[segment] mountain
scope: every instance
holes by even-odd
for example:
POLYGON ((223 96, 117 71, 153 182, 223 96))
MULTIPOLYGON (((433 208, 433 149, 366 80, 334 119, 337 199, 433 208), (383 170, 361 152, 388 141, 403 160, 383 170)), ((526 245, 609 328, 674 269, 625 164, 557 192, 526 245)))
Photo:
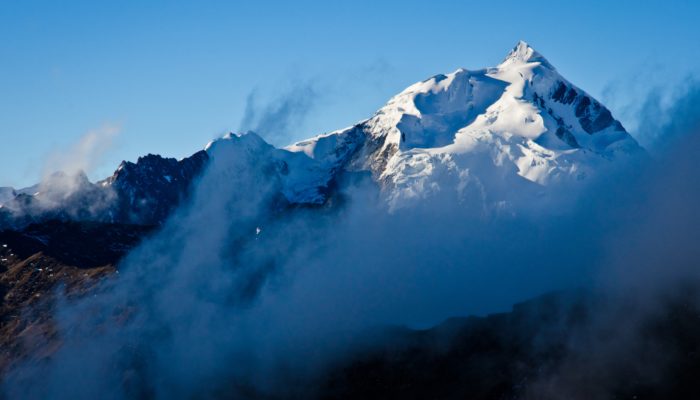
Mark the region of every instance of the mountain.
POLYGON ((288 147, 289 151, 302 152, 322 164, 369 170, 384 186, 390 206, 396 208, 441 190, 462 190, 467 186, 485 188, 491 204, 512 200, 515 186, 531 191, 552 184, 582 179, 616 159, 638 154, 643 152, 637 143, 603 105, 562 77, 546 59, 524 42, 519 42, 498 67, 475 71, 460 69, 450 74, 438 75, 413 85, 394 97, 371 118, 350 128, 315 137, 288 147))
POLYGON ((486 212, 497 211, 517 212, 542 202, 537 200, 561 185, 574 184, 625 159, 645 153, 605 106, 561 76, 550 62, 526 43, 521 40, 498 66, 474 71, 463 69, 447 74, 440 74, 410 86, 394 97, 370 118, 351 127, 314 137, 280 149, 275 148, 253 133, 227 135, 208 144, 204 150, 180 161, 150 154, 133 163, 123 162, 111 177, 92 185, 83 175, 77 177, 53 176, 28 192, 18 193, 6 190, 0 198, 0 223, 20 225, 55 218, 150 225, 161 223, 188 194, 193 181, 202 173, 214 149, 230 146, 243 146, 270 164, 269 179, 289 204, 322 205, 328 200, 341 176, 344 172, 368 172, 380 187, 390 210, 397 210, 440 193, 454 195, 456 200, 486 212))
POLYGON ((18 228, 34 222, 40 222, 52 219, 73 220, 91 220, 106 210, 113 203, 114 197, 112 192, 103 190, 95 184, 91 183, 83 172, 69 174, 59 171, 48 176, 40 183, 31 187, 15 191, 11 200, 2 204, 0 210, 0 227, 18 228))

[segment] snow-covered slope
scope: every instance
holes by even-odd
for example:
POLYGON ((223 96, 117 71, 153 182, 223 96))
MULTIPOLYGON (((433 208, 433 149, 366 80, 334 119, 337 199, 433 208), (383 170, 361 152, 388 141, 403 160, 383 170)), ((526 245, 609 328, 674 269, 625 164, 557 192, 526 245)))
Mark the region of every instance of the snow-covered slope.
POLYGON ((476 193, 487 203, 502 205, 523 197, 522 189, 537 195, 538 190, 549 185, 579 180, 608 165, 615 159, 628 157, 643 152, 637 143, 603 105, 563 78, 546 59, 524 42, 520 42, 497 67, 474 71, 461 69, 446 75, 438 75, 413 85, 394 97, 371 118, 353 127, 291 145, 286 150, 302 153, 324 164, 336 165, 348 161, 337 157, 337 143, 351 143, 358 151, 344 167, 370 170, 381 185, 391 208, 398 208, 440 191, 455 191, 459 198, 465 199, 476 193))
MULTIPOLYGON (((328 189, 334 176, 334 171, 330 166, 318 162, 301 153, 290 152, 283 149, 278 149, 268 143, 254 132, 247 132, 242 134, 228 134, 221 138, 210 142, 205 149, 211 158, 217 153, 221 156, 241 158, 241 161, 250 160, 249 162, 264 163, 269 166, 267 176, 270 182, 289 203, 304 204, 323 204, 327 198, 328 189), (244 157, 240 155, 241 150, 254 157, 244 157)), ((240 169, 241 174, 251 167, 245 164, 237 163, 235 167, 240 169)))
POLYGON ((123 162, 111 178, 92 184, 83 176, 64 188, 66 179, 54 179, 23 191, 5 193, 0 198, 5 204, 4 211, 31 217, 27 221, 34 221, 36 215, 64 215, 103 220, 147 224, 161 223, 188 193, 192 183, 205 169, 213 155, 241 158, 239 162, 229 164, 241 173, 260 165, 266 165, 266 182, 286 204, 325 204, 344 171, 368 171, 378 184, 390 209, 399 209, 440 193, 477 210, 500 210, 517 211, 523 206, 541 205, 544 194, 557 192, 560 185, 574 184, 627 158, 645 153, 603 105, 562 77, 548 61, 525 42, 519 42, 498 66, 475 71, 460 69, 452 73, 437 75, 409 87, 391 99, 370 118, 353 126, 296 143, 283 149, 275 148, 253 133, 227 135, 208 144, 205 150, 179 161, 152 155, 140 158, 137 163, 123 162))

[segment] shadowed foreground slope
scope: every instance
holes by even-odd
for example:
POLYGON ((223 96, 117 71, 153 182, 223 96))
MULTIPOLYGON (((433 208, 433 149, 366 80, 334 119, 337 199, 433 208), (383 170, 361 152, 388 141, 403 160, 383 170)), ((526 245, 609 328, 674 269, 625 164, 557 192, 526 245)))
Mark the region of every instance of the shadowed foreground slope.
POLYGON ((646 310, 627 295, 603 296, 588 292, 553 293, 516 305, 511 312, 483 317, 453 318, 431 329, 420 331, 397 329, 387 335, 386 341, 369 349, 336 366, 322 386, 320 397, 330 399, 372 398, 419 399, 661 399, 700 398, 697 378, 700 374, 700 306, 697 284, 686 291, 668 293, 659 309, 646 310))
POLYGON ((115 272, 118 260, 134 247, 151 228, 142 226, 97 223, 52 221, 38 225, 31 225, 21 231, 0 231, 0 353, 0 373, 13 363, 28 356, 41 357, 48 356, 59 343, 53 322, 53 314, 56 291, 63 291, 71 297, 84 293, 99 279, 115 272), (36 346, 43 347, 48 344, 42 351, 38 352, 36 346))

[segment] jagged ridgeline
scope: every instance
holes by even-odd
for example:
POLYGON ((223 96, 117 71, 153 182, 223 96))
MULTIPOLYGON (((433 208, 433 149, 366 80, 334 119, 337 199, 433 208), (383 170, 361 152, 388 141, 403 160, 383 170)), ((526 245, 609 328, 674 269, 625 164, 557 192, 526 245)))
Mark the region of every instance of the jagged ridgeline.
POLYGON ((341 174, 350 171, 368 171, 381 189, 388 207, 393 210, 408 206, 439 192, 454 192, 456 202, 481 202, 479 208, 488 212, 497 209, 519 212, 537 202, 529 201, 561 185, 585 179, 623 159, 638 155, 644 152, 606 107, 561 76, 550 62, 524 42, 519 42, 499 66, 475 71, 460 69, 450 74, 440 74, 412 85, 394 97, 370 118, 351 127, 313 137, 284 148, 274 148, 254 133, 230 134, 207 145, 206 149, 180 161, 149 154, 134 163, 124 161, 110 178, 91 184, 83 173, 72 177, 58 172, 35 186, 19 190, 0 188, 0 223, 4 227, 19 227, 49 219, 100 221, 149 225, 162 223, 188 194, 193 181, 206 167, 213 146, 243 146, 265 158, 271 165, 269 180, 274 182, 281 197, 290 205, 323 205, 332 194, 341 174))

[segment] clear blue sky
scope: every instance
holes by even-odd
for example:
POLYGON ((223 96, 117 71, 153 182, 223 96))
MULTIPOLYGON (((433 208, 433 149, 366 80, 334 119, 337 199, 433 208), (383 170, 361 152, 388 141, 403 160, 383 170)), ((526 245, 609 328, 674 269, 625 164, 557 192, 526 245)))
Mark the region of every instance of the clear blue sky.
POLYGON ((148 152, 183 158, 204 146, 211 138, 240 127, 248 95, 255 90, 260 104, 301 86, 312 90, 299 92, 314 97, 306 117, 276 141, 290 141, 346 126, 369 116, 391 96, 408 85, 432 75, 462 67, 476 69, 497 64, 520 38, 527 41, 553 63, 565 77, 605 102, 626 123, 623 106, 635 94, 670 77, 677 80, 700 70, 700 1, 617 1, 613 2, 525 1, 364 1, 257 1, 246 2, 166 1, 0 1, 0 185, 20 187, 38 181, 49 155, 69 147, 88 131, 107 125, 121 128, 114 144, 90 173, 92 179, 108 176, 122 159, 132 160, 148 152))

